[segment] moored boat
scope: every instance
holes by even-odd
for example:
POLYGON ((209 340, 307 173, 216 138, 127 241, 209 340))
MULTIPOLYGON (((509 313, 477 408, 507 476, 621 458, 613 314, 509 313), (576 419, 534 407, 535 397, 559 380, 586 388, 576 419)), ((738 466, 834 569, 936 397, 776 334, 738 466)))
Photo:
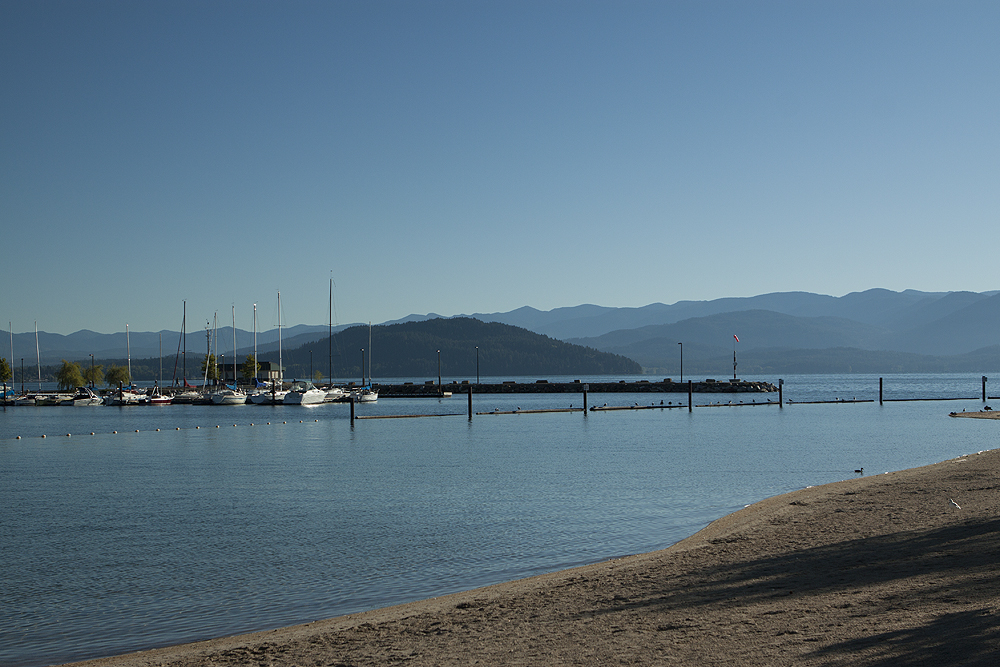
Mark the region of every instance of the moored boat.
POLYGON ((315 387, 312 382, 304 381, 298 381, 293 383, 288 393, 283 397, 283 404, 306 405, 318 404, 325 402, 326 392, 315 387))
POLYGON ((76 388, 76 393, 71 397, 60 402, 60 405, 77 406, 90 406, 101 405, 104 400, 88 387, 82 386, 76 388))
POLYGON ((239 389, 234 385, 228 385, 221 390, 212 394, 211 402, 215 405, 241 405, 247 403, 247 394, 243 391, 239 389))

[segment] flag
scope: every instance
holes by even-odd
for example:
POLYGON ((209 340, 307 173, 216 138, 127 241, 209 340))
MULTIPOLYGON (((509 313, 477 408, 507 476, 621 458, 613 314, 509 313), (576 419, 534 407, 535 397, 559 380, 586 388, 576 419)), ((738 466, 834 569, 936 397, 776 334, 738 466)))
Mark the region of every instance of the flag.
POLYGON ((739 341, 738 337, 734 334, 733 336, 736 341, 736 342, 740 342, 739 341))

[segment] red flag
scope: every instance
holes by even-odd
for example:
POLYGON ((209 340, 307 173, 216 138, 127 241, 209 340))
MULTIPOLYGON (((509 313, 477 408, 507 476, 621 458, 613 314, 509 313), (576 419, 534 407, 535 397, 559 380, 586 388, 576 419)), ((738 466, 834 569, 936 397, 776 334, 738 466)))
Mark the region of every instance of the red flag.
POLYGON ((733 336, 736 341, 736 342, 740 342, 739 341, 738 337, 734 334, 734 336, 733 336))

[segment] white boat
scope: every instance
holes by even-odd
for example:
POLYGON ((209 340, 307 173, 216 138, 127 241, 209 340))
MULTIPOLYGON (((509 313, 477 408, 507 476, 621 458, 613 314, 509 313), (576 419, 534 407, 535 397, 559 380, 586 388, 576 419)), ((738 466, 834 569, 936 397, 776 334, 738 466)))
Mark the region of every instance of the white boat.
POLYGON ((234 380, 233 385, 224 385, 224 388, 212 394, 212 403, 216 405, 241 405, 247 403, 247 396, 246 392, 238 388, 237 379, 238 372, 236 332, 235 319, 235 306, 232 307, 233 327, 233 370, 234 380))
POLYGON ((145 394, 136 392, 130 387, 129 388, 110 393, 105 396, 103 403, 109 406, 116 406, 139 405, 146 402, 147 398, 145 394))
POLYGON ((261 405, 265 405, 282 404, 284 399, 288 392, 287 390, 280 389, 280 385, 273 383, 270 387, 262 388, 249 396, 249 401, 254 404, 261 405))
POLYGON ((88 387, 81 386, 76 388, 76 393, 70 398, 62 401, 59 405, 80 406, 88 406, 101 405, 104 400, 88 387))
MULTIPOLYGON (((364 371, 364 356, 362 358, 362 369, 363 373, 362 382, 362 386, 352 389, 350 395, 355 402, 376 402, 378 399, 378 391, 373 388, 371 381, 371 369, 372 327, 370 322, 369 324, 368 372, 367 382, 365 382, 364 371)), ((364 355, 364 349, 361 353, 364 355)))
POLYGON ((365 386, 356 388, 351 391, 351 397, 357 402, 376 402, 378 399, 378 392, 370 384, 365 386))
POLYGON ((171 402, 177 404, 191 404, 201 399, 202 394, 194 389, 190 389, 185 391, 173 394, 171 398, 171 402))
POLYGON ((347 394, 343 388, 339 387, 332 387, 326 388, 325 399, 326 402, 335 402, 344 400, 347 396, 347 394))
POLYGON ((234 388, 234 386, 226 386, 225 388, 211 395, 211 400, 214 405, 241 405, 247 403, 247 394, 241 390, 234 388))
POLYGON ((152 405, 168 405, 172 403, 172 396, 164 395, 160 392, 159 386, 154 386, 150 391, 148 395, 148 403, 152 405))
POLYGON ((325 402, 326 392, 315 387, 312 382, 306 381, 298 381, 293 383, 290 390, 283 398, 283 403, 287 405, 311 405, 325 402))

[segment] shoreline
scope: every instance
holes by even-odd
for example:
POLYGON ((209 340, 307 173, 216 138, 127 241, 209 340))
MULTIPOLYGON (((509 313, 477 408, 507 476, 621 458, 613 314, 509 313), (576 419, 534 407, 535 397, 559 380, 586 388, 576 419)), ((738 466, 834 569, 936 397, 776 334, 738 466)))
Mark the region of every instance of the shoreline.
POLYGON ((287 627, 75 663, 87 667, 200 667, 254 663, 271 665, 316 664, 365 665, 402 661, 410 665, 518 664, 843 665, 900 663, 939 664, 989 664, 1000 639, 1000 588, 993 561, 1000 537, 1000 452, 994 449, 904 471, 854 478, 774 496, 716 520, 697 533, 661 551, 635 555, 421 601, 287 627))

